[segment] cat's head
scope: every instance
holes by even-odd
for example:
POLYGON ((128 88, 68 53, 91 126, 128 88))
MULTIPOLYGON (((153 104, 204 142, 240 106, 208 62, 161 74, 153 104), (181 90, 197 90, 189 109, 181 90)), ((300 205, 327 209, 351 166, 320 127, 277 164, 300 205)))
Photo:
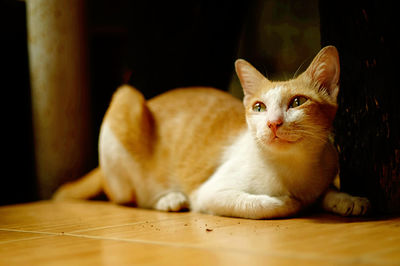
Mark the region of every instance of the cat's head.
POLYGON ((268 149, 286 151, 301 146, 311 149, 326 142, 328 137, 337 108, 337 97, 339 89, 339 78, 340 70, 338 53, 335 47, 327 46, 321 50, 304 73, 292 80, 275 82, 269 80, 259 72, 250 64, 244 60, 240 59, 234 64, 244 92, 244 103, 248 126, 255 138, 260 144, 268 149))

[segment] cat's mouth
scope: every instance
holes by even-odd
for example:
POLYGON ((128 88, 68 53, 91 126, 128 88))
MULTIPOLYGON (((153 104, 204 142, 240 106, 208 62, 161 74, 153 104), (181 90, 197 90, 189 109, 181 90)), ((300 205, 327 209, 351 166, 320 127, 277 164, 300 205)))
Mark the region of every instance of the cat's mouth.
POLYGON ((272 139, 271 137, 270 143, 273 144, 283 145, 286 144, 292 144, 296 143, 301 140, 299 139, 289 139, 280 137, 275 135, 272 139))

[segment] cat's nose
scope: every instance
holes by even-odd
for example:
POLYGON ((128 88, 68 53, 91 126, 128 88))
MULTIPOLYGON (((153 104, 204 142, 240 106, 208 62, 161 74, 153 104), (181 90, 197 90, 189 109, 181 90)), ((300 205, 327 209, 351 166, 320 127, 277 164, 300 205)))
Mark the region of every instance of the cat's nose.
POLYGON ((268 127, 272 130, 275 135, 276 135, 276 133, 278 129, 283 123, 282 119, 277 119, 275 120, 268 120, 267 123, 268 127))

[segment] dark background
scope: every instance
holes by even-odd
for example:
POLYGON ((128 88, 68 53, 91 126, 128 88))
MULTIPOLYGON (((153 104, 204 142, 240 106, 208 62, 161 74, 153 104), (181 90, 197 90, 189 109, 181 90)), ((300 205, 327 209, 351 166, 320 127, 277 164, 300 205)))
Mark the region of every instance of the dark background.
POLYGON ((25 2, 9 1, 0 1, 0 83, 0 87, 2 91, 1 108, 1 118, 2 124, 1 128, 3 132, 1 168, 0 195, 0 204, 6 204, 29 201, 37 199, 33 149, 30 88, 28 58, 25 7, 25 2))
POLYGON ((320 1, 321 34, 321 45, 333 44, 338 48, 341 62, 341 86, 338 99, 339 107, 335 122, 336 142, 340 152, 340 158, 342 189, 356 195, 367 195, 372 201, 376 209, 385 212, 400 212, 400 106, 398 102, 400 98, 400 88, 398 80, 399 66, 398 50, 400 46, 399 38, 394 33, 398 31, 395 21, 396 7, 392 1, 357 1, 345 3, 338 2, 333 4, 326 1, 320 1))

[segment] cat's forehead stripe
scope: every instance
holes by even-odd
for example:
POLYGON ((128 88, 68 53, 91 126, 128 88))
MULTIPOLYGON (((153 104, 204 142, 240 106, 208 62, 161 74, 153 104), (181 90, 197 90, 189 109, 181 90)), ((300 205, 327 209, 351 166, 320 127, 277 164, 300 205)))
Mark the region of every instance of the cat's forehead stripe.
POLYGON ((265 98, 276 97, 280 95, 281 95, 282 91, 284 88, 284 87, 280 85, 275 87, 274 87, 266 92, 262 95, 264 99, 265 98))

